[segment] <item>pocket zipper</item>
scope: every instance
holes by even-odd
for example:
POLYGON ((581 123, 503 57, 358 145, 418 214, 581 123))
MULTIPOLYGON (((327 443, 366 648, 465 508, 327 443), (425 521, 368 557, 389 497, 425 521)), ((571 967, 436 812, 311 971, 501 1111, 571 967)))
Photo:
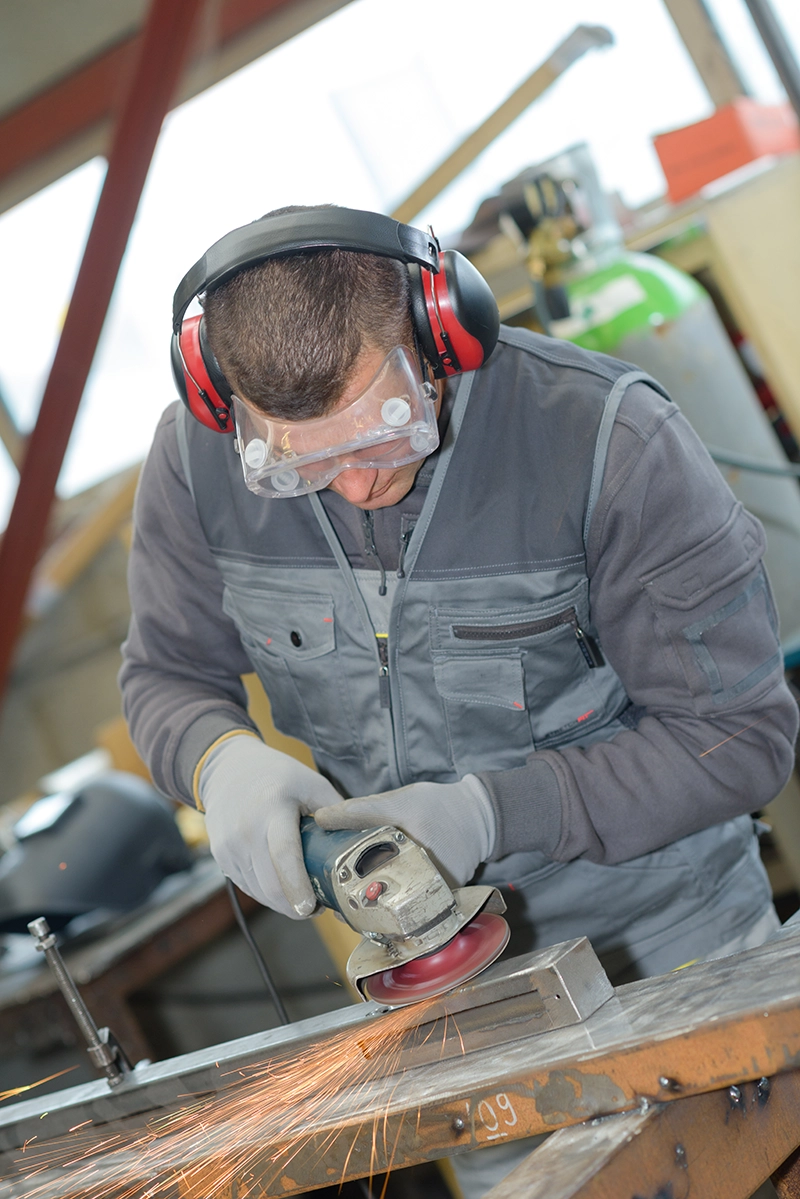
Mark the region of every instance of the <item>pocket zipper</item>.
POLYGON ((574 607, 549 617, 534 621, 509 626, 483 627, 464 625, 453 625, 452 632, 454 637, 461 640, 511 641, 544 633, 565 625, 572 626, 579 648, 589 668, 593 669, 606 664, 597 643, 581 628, 576 611, 574 607))

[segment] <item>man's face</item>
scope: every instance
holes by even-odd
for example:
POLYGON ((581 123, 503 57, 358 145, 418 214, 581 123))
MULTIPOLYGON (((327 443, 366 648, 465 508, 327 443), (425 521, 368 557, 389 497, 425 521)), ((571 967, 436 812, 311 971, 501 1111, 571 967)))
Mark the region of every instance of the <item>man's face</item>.
MULTIPOLYGON (((392 469, 348 469, 343 471, 328 485, 328 489, 335 491, 353 505, 363 510, 373 510, 394 505, 404 498, 413 485, 416 476, 425 459, 392 469)), ((385 356, 385 351, 374 349, 365 349, 360 355, 348 385, 333 411, 345 408, 364 391, 380 368, 385 356)), ((442 390, 439 386, 436 407, 437 417, 440 408, 442 390)))

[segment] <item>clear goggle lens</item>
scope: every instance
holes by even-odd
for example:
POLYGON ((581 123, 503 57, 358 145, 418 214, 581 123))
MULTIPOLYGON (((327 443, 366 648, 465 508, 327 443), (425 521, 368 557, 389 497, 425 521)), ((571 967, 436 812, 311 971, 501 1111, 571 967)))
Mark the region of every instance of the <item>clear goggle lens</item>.
POLYGON ((435 390, 429 383, 422 383, 416 362, 406 347, 396 347, 386 358, 367 388, 346 408, 319 419, 291 422, 278 420, 254 410, 233 396, 233 408, 238 445, 246 486, 256 494, 269 498, 288 498, 322 489, 346 469, 392 469, 423 459, 437 448, 439 441, 434 404, 435 390))

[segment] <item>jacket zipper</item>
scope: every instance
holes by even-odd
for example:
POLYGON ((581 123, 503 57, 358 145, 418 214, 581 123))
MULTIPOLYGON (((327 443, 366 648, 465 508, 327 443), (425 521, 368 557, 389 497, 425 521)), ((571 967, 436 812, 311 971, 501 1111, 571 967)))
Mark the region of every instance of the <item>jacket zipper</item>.
POLYGON ((397 578, 401 579, 405 578, 404 563, 405 558, 416 523, 416 521, 412 521, 406 528, 402 530, 400 538, 400 550, 397 571, 397 578))
POLYGON ((601 651, 595 641, 580 626, 575 607, 540 620, 510 626, 500 627, 453 626, 452 632, 454 637, 461 640, 511 641, 544 633, 565 625, 571 625, 580 650, 589 668, 593 669, 605 665, 601 651))
POLYGON ((379 595, 383 596, 387 594, 385 569, 378 553, 374 537, 374 513, 370 510, 364 510, 362 518, 364 538, 365 555, 376 563, 380 573, 379 595))
POLYGON ((388 635, 376 635, 377 650, 380 663, 379 670, 379 684, 380 706, 385 709, 391 708, 389 672, 388 635))

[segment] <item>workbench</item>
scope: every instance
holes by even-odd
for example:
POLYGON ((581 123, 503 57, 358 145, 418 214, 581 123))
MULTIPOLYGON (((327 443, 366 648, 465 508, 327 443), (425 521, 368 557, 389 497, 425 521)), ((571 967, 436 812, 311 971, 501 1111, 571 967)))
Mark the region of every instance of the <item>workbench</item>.
MULTIPOLYGON (((800 1146, 800 922, 794 921, 761 948, 613 989, 589 970, 593 953, 585 940, 495 965, 477 980, 426 1007, 414 1005, 393 1014, 368 1003, 142 1068, 113 1092, 104 1080, 0 1109, 0 1198, 98 1198, 125 1193, 201 1199, 285 1195, 561 1128, 492 1195, 582 1199, 701 1195, 745 1199, 800 1146), (362 1056, 365 1066, 355 1083, 343 1069, 334 1097, 298 1109, 290 1094, 309 1058, 334 1043, 362 1056), (258 1096, 273 1076, 286 1081, 282 1107, 271 1115, 259 1111, 258 1096), (383 1020, 402 1028, 392 1055, 374 1053, 383 1020), (231 1119, 230 1101, 249 1094, 256 1102, 241 1108, 250 1118, 231 1119), (152 1158, 148 1140, 158 1128, 161 1157, 152 1158), (573 1017, 564 1014, 564 999, 578 995, 573 1017), (90 1157, 98 1174, 87 1183, 84 1164, 90 1157), (520 983, 528 974, 537 981, 526 997, 520 983)), ((797 1170, 787 1167, 781 1187, 786 1198, 797 1194, 797 1170)))

